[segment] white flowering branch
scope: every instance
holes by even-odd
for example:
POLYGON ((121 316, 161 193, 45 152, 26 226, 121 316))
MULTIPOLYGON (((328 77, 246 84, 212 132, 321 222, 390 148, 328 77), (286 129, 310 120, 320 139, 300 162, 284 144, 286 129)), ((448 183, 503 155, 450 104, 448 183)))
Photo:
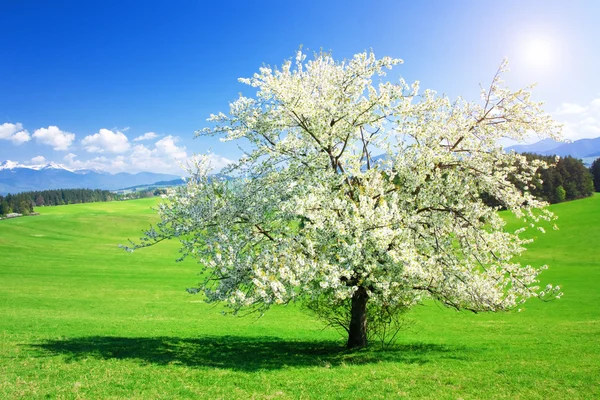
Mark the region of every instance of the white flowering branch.
POLYGON ((559 128, 530 96, 529 88, 513 92, 503 87, 501 76, 508 66, 505 61, 488 89, 482 91, 482 105, 442 97, 429 90, 419 93, 419 84, 383 81, 384 71, 402 63, 389 57, 376 59, 373 53, 362 53, 338 63, 327 53, 318 53, 310 60, 300 51, 295 58, 278 68, 264 67, 251 78, 239 80, 258 90, 253 98, 241 96, 230 104, 230 112, 210 116, 213 127, 200 130, 197 135, 216 135, 227 141, 244 139, 251 149, 227 172, 241 177, 231 181, 210 180, 208 158, 198 158, 186 186, 170 190, 159 208, 161 223, 147 234, 142 244, 173 237, 181 239, 183 255, 195 257, 206 269, 202 289, 209 301, 225 301, 235 312, 248 307, 261 310, 297 299, 328 299, 333 304, 352 304, 348 347, 366 345, 366 304, 407 309, 428 296, 450 307, 477 312, 511 310, 531 297, 560 297, 558 286, 539 291, 537 278, 543 267, 523 266, 513 260, 529 241, 505 230, 501 216, 481 199, 486 194, 533 226, 555 217, 524 189, 531 185, 540 162, 529 163, 520 154, 504 152, 497 141, 504 138, 519 140, 531 133, 557 138, 559 128))

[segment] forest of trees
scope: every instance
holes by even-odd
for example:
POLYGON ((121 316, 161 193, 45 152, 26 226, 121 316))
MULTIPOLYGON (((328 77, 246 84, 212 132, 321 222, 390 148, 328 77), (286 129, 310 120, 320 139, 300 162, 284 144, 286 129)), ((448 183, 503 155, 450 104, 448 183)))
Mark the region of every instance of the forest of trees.
POLYGON ((95 202, 104 202, 116 200, 127 200, 145 198, 160 195, 166 193, 166 188, 150 188, 143 190, 135 190, 128 193, 118 194, 107 190, 93 189, 63 189, 39 191, 26 192, 15 194, 9 194, 5 196, 0 196, 0 216, 12 213, 26 214, 31 214, 34 207, 62 205, 71 204, 95 202))
POLYGON ((119 196, 109 191, 97 189, 59 189, 53 190, 26 192, 13 195, 0 196, 0 216, 11 213, 28 214, 32 213, 35 206, 48 206, 83 203, 94 202, 102 202, 116 200, 119 196))
MULTIPOLYGON (((545 161, 549 167, 545 169, 538 169, 538 179, 534 188, 529 189, 532 194, 537 198, 548 202, 552 204, 578 199, 591 196, 594 192, 594 164, 591 169, 586 167, 581 160, 570 156, 560 157, 557 163, 555 156, 548 156, 531 153, 522 154, 530 161, 534 159, 539 159, 545 161)), ((488 205, 503 207, 494 198, 483 192, 482 197, 488 205)), ((597 159, 597 165, 598 175, 600 175, 600 159, 597 159)))
POLYGON ((600 192, 600 158, 596 158, 591 165, 590 170, 591 173, 593 178, 594 187, 596 192, 600 192))
POLYGON ((33 204, 29 197, 28 197, 26 193, 22 193, 14 195, 8 194, 6 197, 0 196, 0 217, 10 213, 29 214, 33 211, 33 204))
POLYGON ((529 159, 541 159, 547 162, 550 166, 549 168, 538 170, 541 182, 531 191, 533 195, 552 204, 591 196, 594 192, 593 177, 588 168, 583 164, 582 160, 570 156, 562 157, 555 163, 555 156, 545 156, 527 153, 524 155, 529 159))

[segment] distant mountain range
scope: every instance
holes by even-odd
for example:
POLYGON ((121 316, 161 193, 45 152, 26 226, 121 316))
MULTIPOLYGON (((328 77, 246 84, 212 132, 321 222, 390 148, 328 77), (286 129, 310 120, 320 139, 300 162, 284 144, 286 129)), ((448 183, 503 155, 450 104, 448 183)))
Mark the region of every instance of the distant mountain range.
POLYGON ((132 186, 153 184, 159 181, 170 181, 181 178, 175 175, 144 172, 133 174, 123 172, 115 174, 97 170, 83 169, 71 169, 61 164, 51 163, 39 165, 23 165, 9 160, 0 163, 0 194, 56 189, 81 188, 114 190, 132 186))
MULTIPOLYGON (((0 195, 19 192, 58 189, 81 188, 115 190, 147 185, 153 185, 164 186, 165 181, 172 181, 174 185, 181 184, 180 177, 175 175, 144 172, 133 174, 123 172, 114 174, 99 170, 85 169, 71 169, 61 164, 51 163, 39 165, 24 165, 9 160, 0 163, 0 195)), ((571 142, 559 142, 552 139, 545 139, 529 145, 516 145, 508 147, 504 150, 509 151, 513 150, 520 153, 528 152, 547 155, 571 156, 583 159, 584 163, 590 165, 592 161, 600 156, 600 137, 592 139, 582 139, 571 142)), ((384 155, 373 158, 381 159, 384 155)))
POLYGON ((592 139, 582 139, 570 142, 560 142, 550 139, 545 139, 533 144, 527 145, 519 145, 511 146, 506 148, 507 151, 513 150, 520 153, 527 152, 548 155, 570 156, 582 159, 587 163, 591 162, 594 158, 600 157, 600 137, 592 139))

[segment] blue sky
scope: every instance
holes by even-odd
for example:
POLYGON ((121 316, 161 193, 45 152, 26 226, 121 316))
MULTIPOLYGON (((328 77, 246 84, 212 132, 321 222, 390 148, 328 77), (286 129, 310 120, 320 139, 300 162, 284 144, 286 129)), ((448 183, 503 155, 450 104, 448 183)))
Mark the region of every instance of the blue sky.
POLYGON ((209 138, 192 139, 194 131, 205 126, 208 114, 224 111, 239 92, 253 93, 236 79, 252 75, 263 63, 277 65, 294 54, 300 45, 309 50, 329 50, 340 60, 371 48, 377 56, 400 57, 406 62, 395 71, 408 81, 420 80, 423 88, 476 100, 479 83, 488 84, 504 56, 509 58, 512 70, 505 78, 512 88, 538 81, 534 99, 546 101, 546 109, 565 125, 566 138, 600 137, 600 27, 600 2, 596 1, 390 1, 266 1, 260 2, 142 1, 52 1, 4 0, 0 2, 0 52, 0 162, 8 159, 24 163, 58 162, 74 167, 95 167, 113 172, 146 170, 179 173, 177 162, 196 153, 213 152, 216 166, 238 158, 240 153, 236 145, 209 138))

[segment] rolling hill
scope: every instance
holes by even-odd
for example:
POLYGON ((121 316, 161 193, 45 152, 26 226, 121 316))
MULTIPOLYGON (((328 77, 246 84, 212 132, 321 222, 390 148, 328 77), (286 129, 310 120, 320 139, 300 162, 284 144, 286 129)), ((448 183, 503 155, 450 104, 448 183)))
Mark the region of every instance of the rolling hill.
MULTIPOLYGON (((154 198, 122 202, 94 203, 39 208, 40 216, 0 221, 0 316, 0 397, 9 399, 38 398, 162 398, 289 399, 366 398, 581 399, 600 398, 600 291, 600 255, 594 250, 600 239, 600 195, 584 199, 550 206, 559 217, 559 230, 532 231, 528 234, 538 237, 519 259, 524 264, 550 266, 541 276, 542 286, 550 282, 563 286, 565 295, 560 300, 546 303, 532 299, 524 305, 524 312, 477 314, 453 311, 428 300, 408 313, 408 328, 400 332, 397 346, 383 349, 377 345, 360 351, 346 352, 336 330, 327 328, 296 304, 275 307, 263 316, 239 318, 221 316, 221 308, 203 303, 202 297, 189 295, 184 289, 197 282, 199 266, 192 258, 176 263, 178 243, 172 240, 128 254, 116 246, 138 236, 158 217, 152 209, 161 200, 154 198)), ((524 224, 505 212, 507 229, 514 230, 524 224)))

